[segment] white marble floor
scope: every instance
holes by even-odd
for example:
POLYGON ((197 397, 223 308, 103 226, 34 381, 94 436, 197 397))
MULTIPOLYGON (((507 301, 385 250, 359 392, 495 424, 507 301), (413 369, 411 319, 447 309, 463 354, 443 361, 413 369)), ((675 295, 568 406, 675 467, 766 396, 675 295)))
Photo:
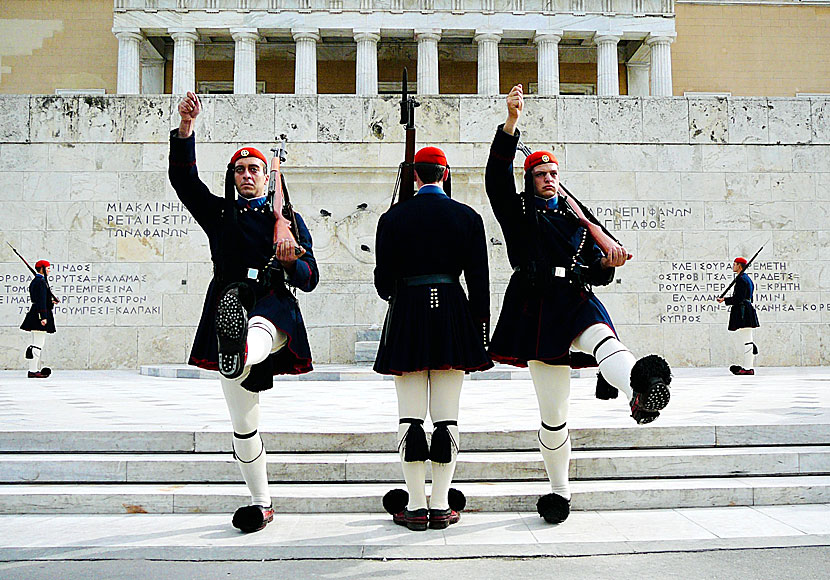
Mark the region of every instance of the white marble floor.
MULTIPOLYGON (((2 430, 229 430, 229 420, 217 379, 174 379, 143 376, 134 371, 58 371, 47 380, 27 379, 21 371, 0 371, 0 406, 3 410, 2 430)), ((830 420, 830 367, 760 369, 755 377, 734 377, 724 369, 682 369, 675 371, 671 403, 654 426, 828 424, 830 420)), ((282 432, 367 432, 390 431, 397 421, 394 387, 390 381, 277 381, 273 389, 262 394, 262 430, 282 432)), ((530 380, 477 380, 464 383, 459 422, 463 431, 526 430, 536 428, 539 418, 533 386, 530 380)), ((593 398, 594 379, 577 377, 573 379, 569 424, 572 428, 634 426, 623 398, 603 402, 593 398)))
POLYGON ((125 515, 103 516, 62 515, 0 516, 0 550, 7 554, 9 550, 35 548, 133 548, 172 547, 213 548, 243 547, 320 548, 320 554, 334 547, 398 546, 408 548, 426 546, 486 546, 488 551, 509 551, 509 547, 578 544, 619 544, 618 551, 628 542, 649 542, 655 551, 686 541, 708 541, 708 546, 717 546, 719 540, 765 540, 786 538, 819 545, 830 544, 830 504, 788 506, 574 512, 564 524, 551 526, 532 513, 499 513, 463 514, 461 522, 445 530, 410 531, 393 524, 388 516, 376 514, 352 514, 278 515, 273 523, 257 534, 242 535, 230 526, 229 515, 125 515))

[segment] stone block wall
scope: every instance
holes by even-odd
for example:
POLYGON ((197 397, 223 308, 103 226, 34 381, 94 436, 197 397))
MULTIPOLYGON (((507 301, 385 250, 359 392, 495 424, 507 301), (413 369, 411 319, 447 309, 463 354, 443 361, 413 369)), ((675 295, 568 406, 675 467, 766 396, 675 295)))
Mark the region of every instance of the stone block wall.
MULTIPOLYGON (((761 365, 830 365, 830 262, 825 254, 830 238, 830 99, 537 97, 527 99, 522 138, 532 148, 553 148, 561 163, 562 181, 622 240, 635 256, 610 286, 596 290, 613 316, 623 340, 637 353, 662 352, 677 366, 723 366, 737 360, 738 345, 726 328, 728 311, 713 300, 731 278, 730 261, 766 245, 753 269, 761 327, 757 333, 761 365)), ((169 129, 177 125, 174 96, 84 97, 4 96, 0 98, 0 254, 0 368, 22 368, 27 337, 18 327, 28 306, 29 274, 4 242, 10 242, 32 262, 43 257, 53 263, 52 289, 62 300, 56 317, 59 331, 48 341, 44 362, 58 368, 134 368, 141 364, 185 362, 211 272, 205 236, 176 198, 165 176, 169 129)), ((312 294, 299 294, 316 362, 350 362, 358 332, 381 324, 386 308, 372 288, 374 229, 379 215, 387 208, 404 146, 396 98, 258 95, 206 97, 197 128, 197 157, 202 179, 219 195, 229 154, 246 143, 268 150, 277 134, 287 133, 289 158, 283 167, 293 202, 310 224, 322 282, 312 294)), ((423 97, 416 113, 419 143, 444 147, 452 166, 454 196, 482 212, 490 245, 494 321, 510 274, 502 235, 483 194, 483 169, 496 126, 505 119, 503 98, 470 96, 423 97)))

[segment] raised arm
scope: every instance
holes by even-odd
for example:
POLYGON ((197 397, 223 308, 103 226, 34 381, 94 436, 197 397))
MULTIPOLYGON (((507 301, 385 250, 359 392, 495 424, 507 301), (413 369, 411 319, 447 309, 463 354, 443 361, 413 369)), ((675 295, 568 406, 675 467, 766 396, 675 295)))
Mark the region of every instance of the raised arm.
POLYGON ((179 104, 178 108, 181 119, 179 128, 171 131, 168 176, 177 195, 203 229, 209 230, 217 226, 221 209, 222 199, 213 195, 205 184, 200 180, 196 166, 194 124, 196 118, 201 111, 201 105, 197 96, 189 91, 179 104))

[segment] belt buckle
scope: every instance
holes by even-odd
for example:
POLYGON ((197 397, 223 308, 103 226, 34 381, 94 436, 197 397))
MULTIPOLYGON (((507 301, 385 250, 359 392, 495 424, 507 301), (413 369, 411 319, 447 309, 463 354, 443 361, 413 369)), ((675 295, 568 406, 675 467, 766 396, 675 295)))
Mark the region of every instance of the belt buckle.
POLYGON ((259 274, 259 270, 257 269, 252 268, 248 268, 247 273, 247 278, 253 280, 257 280, 259 274))
POLYGON ((554 277, 563 278, 567 277, 566 276, 566 270, 564 267, 558 266, 554 268, 554 277))

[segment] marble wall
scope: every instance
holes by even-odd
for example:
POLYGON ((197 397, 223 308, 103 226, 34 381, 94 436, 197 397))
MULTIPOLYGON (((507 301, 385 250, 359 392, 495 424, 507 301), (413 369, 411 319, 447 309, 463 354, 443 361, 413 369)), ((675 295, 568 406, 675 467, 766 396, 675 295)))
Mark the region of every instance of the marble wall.
MULTIPOLYGON (((560 160, 563 182, 613 230, 635 256, 609 287, 596 290, 611 312, 622 338, 638 353, 662 352, 677 366, 723 366, 738 360, 736 338, 726 330, 728 312, 713 300, 730 278, 730 259, 764 248, 753 271, 762 326, 758 331, 759 365, 830 365, 830 259, 830 99, 528 97, 522 137, 532 148, 553 148, 560 160)), ((0 368, 22 368, 27 336, 18 328, 27 307, 29 274, 4 242, 9 242, 31 261, 44 258, 54 263, 52 287, 62 301, 56 318, 59 331, 47 344, 45 362, 59 368, 133 368, 141 364, 185 362, 210 274, 206 238, 176 198, 166 178, 167 134, 178 123, 172 96, 93 97, 0 96, 0 256, 0 368)), ((386 308, 372 287, 374 229, 378 215, 387 208, 404 146, 396 99, 330 95, 310 96, 207 96, 197 127, 199 174, 215 193, 222 194, 223 167, 236 147, 249 143, 266 151, 277 134, 289 135, 289 156, 284 170, 294 204, 311 226, 322 280, 316 292, 300 296, 316 362, 350 362, 358 332, 381 324, 386 308)), ((453 195, 483 213, 490 243, 494 319, 510 273, 502 235, 489 209, 483 187, 483 170, 493 132, 505 116, 502 97, 451 96, 423 98, 416 113, 419 143, 444 147, 453 168, 453 195)))

